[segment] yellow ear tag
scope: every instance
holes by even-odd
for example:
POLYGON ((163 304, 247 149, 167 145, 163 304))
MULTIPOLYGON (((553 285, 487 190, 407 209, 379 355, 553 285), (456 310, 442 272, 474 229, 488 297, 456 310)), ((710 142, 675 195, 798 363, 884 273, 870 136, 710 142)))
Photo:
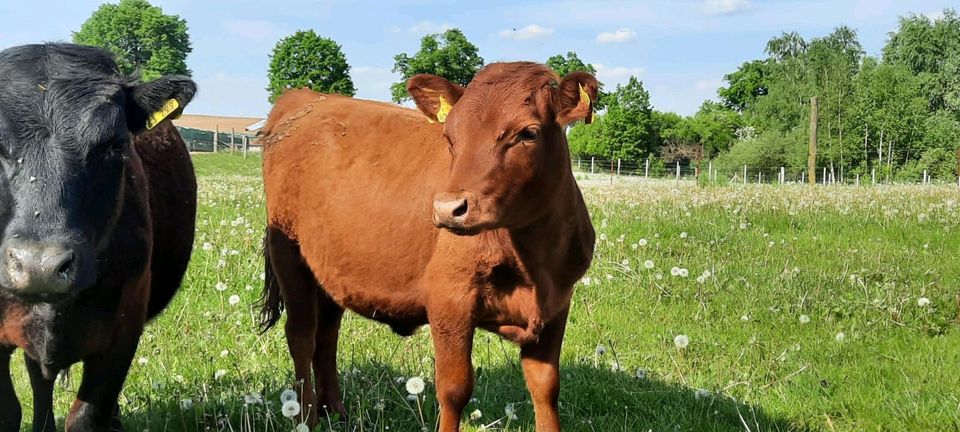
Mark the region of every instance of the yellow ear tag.
POLYGON ((160 109, 149 116, 146 123, 146 127, 148 130, 152 129, 167 118, 181 106, 176 99, 169 99, 160 109))
POLYGON ((448 115, 452 109, 452 107, 443 96, 439 96, 439 102, 440 106, 436 115, 438 123, 444 123, 448 115))
POLYGON ((592 110, 592 102, 589 95, 585 90, 582 84, 578 84, 580 100, 578 101, 578 105, 586 103, 590 111, 587 115, 585 119, 586 123, 591 123, 593 115, 592 110))

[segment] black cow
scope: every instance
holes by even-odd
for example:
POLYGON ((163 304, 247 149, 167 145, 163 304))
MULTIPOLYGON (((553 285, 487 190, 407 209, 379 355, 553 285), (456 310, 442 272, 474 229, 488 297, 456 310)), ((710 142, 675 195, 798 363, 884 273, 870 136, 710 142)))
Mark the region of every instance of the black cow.
POLYGON ((59 372, 80 361, 84 363, 82 383, 65 425, 68 432, 120 429, 118 399, 145 323, 165 307, 179 287, 192 249, 196 209, 196 183, 190 158, 183 141, 167 118, 178 115, 195 94, 196 86, 189 78, 170 75, 145 84, 119 73, 112 55, 97 48, 65 44, 17 46, 0 52, 0 431, 19 430, 22 413, 9 376, 10 355, 18 347, 23 349, 34 396, 34 431, 56 430, 52 405, 54 381, 59 372))

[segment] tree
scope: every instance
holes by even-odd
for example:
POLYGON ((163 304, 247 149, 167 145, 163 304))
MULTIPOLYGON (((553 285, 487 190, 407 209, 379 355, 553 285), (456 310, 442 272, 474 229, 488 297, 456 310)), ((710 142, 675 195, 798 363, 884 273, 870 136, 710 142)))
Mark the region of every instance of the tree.
POLYGON ((547 60, 546 64, 554 70, 558 75, 563 76, 575 71, 585 71, 595 75, 596 71, 595 67, 591 64, 584 63, 577 55, 575 52, 571 51, 564 56, 559 54, 551 57, 547 60))
POLYGON ((269 84, 268 89, 270 102, 274 101, 285 89, 305 87, 322 93, 337 93, 347 96, 353 96, 356 91, 349 73, 350 67, 340 45, 331 39, 319 36, 312 30, 300 31, 279 41, 273 50, 268 71, 269 84))
POLYGON ((727 107, 742 112, 753 106, 756 99, 768 93, 768 70, 767 61, 759 60, 742 63, 736 72, 725 75, 724 79, 729 85, 718 90, 718 95, 727 107))
POLYGON ((152 6, 147 0, 120 0, 119 4, 102 4, 81 27, 79 31, 73 33, 73 41, 79 44, 99 46, 105 48, 114 53, 121 72, 131 74, 138 71, 143 79, 149 80, 170 74, 190 75, 190 71, 186 64, 186 57, 192 51, 186 21, 175 15, 165 15, 160 7, 152 6))
POLYGON ((424 36, 421 41, 421 46, 419 51, 411 57, 404 53, 399 54, 394 57, 395 61, 393 72, 401 74, 402 80, 393 84, 391 90, 393 101, 399 103, 410 98, 406 89, 406 83, 408 79, 415 75, 424 73, 438 75, 454 83, 465 86, 472 80, 474 76, 482 67, 484 62, 483 58, 479 56, 477 47, 471 43, 459 29, 450 29, 443 33, 424 36))
POLYGON ((618 85, 615 91, 611 93, 607 99, 607 112, 605 116, 604 137, 609 147, 609 154, 599 155, 613 159, 619 158, 630 161, 638 161, 656 150, 655 143, 652 133, 653 129, 652 110, 650 105, 649 94, 640 80, 631 76, 626 85, 618 85))

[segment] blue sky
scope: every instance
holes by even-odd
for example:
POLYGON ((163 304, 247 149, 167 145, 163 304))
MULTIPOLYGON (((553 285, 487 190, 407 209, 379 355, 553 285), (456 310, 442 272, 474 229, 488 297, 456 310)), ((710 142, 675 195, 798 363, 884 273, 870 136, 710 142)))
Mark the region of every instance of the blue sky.
MULTIPOLYGON (((461 2, 450 0, 351 1, 329 0, 151 0, 154 4, 187 20, 194 48, 187 61, 201 92, 186 111, 197 114, 264 116, 269 109, 265 88, 268 56, 277 40, 299 29, 311 29, 342 44, 360 98, 389 100, 389 85, 399 78, 390 71, 395 53, 417 51, 421 36, 451 27, 459 27, 478 48, 485 61, 522 60, 545 61, 549 56, 571 50, 599 68, 598 77, 611 89, 632 75, 638 76, 649 90, 655 109, 693 114, 704 99, 713 98, 724 74, 734 70, 742 62, 761 57, 768 38, 793 29, 808 38, 828 34, 836 25, 845 24, 856 29, 868 54, 878 54, 900 16, 912 13, 934 16, 945 7, 960 8, 960 0, 782 0, 502 1, 496 0, 461 2)), ((0 47, 45 41, 67 41, 102 0, 65 0, 37 2, 22 0, 1 0, 0 5, 0 47)))

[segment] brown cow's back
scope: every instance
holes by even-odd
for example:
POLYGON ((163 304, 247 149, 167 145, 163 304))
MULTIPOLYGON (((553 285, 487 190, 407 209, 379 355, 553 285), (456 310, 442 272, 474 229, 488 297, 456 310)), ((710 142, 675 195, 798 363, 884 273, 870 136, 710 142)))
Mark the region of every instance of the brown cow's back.
POLYGON ((337 302, 367 316, 384 319, 409 319, 423 316, 422 298, 413 285, 433 253, 437 231, 432 222, 432 195, 449 170, 449 154, 437 124, 430 124, 419 112, 388 104, 320 94, 303 90, 287 93, 278 100, 266 124, 264 171, 269 225, 280 229, 299 244, 301 252, 317 279, 337 302))

